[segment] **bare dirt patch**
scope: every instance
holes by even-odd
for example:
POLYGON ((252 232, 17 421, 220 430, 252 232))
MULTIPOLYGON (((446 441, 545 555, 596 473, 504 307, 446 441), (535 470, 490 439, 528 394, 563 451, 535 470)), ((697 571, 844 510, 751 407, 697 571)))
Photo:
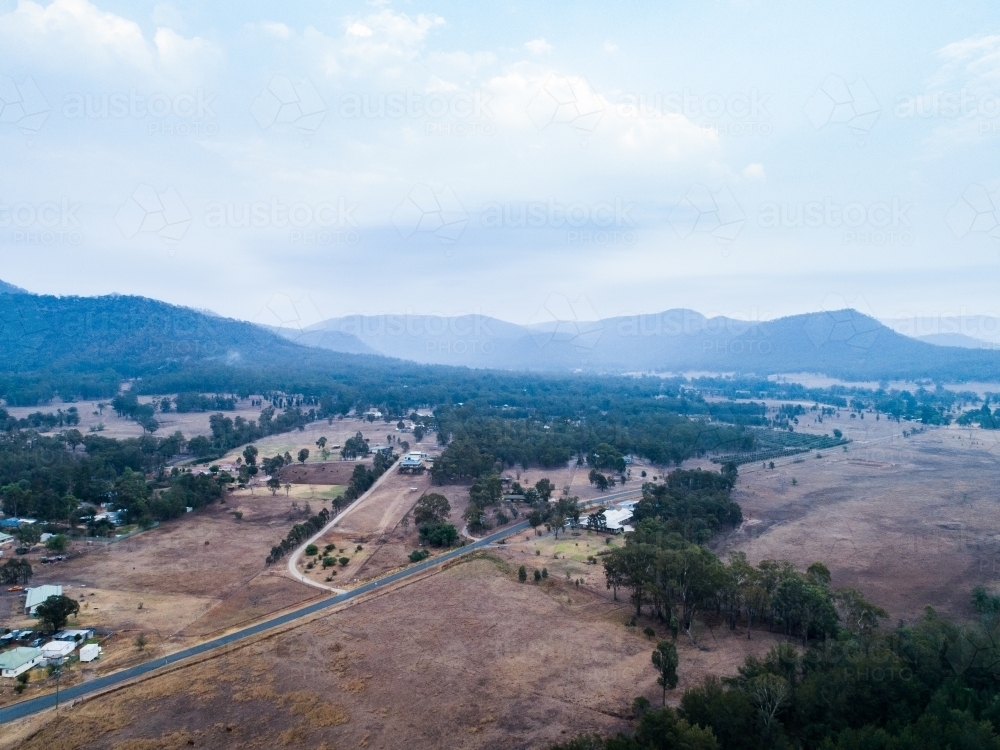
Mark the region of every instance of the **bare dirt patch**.
POLYGON ((348 485, 355 467, 360 464, 370 466, 371 461, 337 461, 331 462, 300 464, 284 467, 279 474, 282 481, 297 484, 328 485, 348 485))

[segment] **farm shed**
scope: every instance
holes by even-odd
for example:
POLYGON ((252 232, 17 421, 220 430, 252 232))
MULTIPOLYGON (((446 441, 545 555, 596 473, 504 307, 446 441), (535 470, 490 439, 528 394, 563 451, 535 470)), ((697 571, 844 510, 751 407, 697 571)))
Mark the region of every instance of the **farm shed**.
POLYGON ((45 585, 37 587, 25 589, 27 594, 24 609, 25 615, 34 615, 38 606, 47 599, 52 596, 61 596, 64 588, 60 585, 45 585))

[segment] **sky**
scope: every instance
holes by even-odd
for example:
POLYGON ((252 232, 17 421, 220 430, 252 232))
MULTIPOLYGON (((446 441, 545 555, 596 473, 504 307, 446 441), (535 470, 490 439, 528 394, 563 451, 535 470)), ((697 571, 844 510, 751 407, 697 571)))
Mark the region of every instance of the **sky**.
POLYGON ((547 317, 589 319, 681 308, 751 320, 849 306, 880 318, 1000 315, 1000 7, 996 3, 766 2, 641 3, 253 2, 222 4, 56 0, 50 3, 0 1, 0 278, 41 294, 138 294, 256 322, 300 326, 355 313, 485 314, 523 324, 547 317))

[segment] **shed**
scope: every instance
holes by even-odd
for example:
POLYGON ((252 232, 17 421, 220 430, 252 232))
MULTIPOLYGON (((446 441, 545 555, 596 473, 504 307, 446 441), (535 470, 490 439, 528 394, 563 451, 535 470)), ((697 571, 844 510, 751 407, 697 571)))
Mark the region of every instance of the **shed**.
POLYGON ((26 589, 27 596, 24 607, 26 615, 34 615, 38 606, 47 599, 52 596, 61 596, 64 588, 60 585, 45 585, 26 589))
POLYGON ((36 648, 18 647, 0 655, 0 677, 13 678, 29 670, 41 662, 43 658, 41 649, 36 648))
POLYGON ((10 543, 15 539, 12 535, 0 532, 0 545, 4 545, 10 543))
POLYGON ((45 644, 41 648, 43 656, 46 660, 58 660, 68 655, 74 651, 76 644, 71 641, 61 641, 55 640, 45 644))
POLYGON ((94 629, 69 629, 60 631, 54 635, 54 640, 77 642, 81 642, 94 637, 95 633, 94 629))
POLYGON ((92 661, 98 657, 101 651, 100 646, 95 643, 93 644, 88 644, 81 647, 79 654, 79 658, 81 662, 88 662, 92 661))

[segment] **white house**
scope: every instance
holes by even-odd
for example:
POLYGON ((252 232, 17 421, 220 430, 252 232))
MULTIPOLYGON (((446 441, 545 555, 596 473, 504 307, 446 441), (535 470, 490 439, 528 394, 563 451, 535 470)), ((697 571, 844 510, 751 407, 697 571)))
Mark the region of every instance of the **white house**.
POLYGON ((19 647, 0 654, 0 677, 7 678, 14 678, 39 664, 43 659, 42 650, 35 648, 19 647))
POLYGON ((14 540, 14 536, 4 533, 0 532, 0 546, 2 546, 12 542, 14 540))
POLYGON ((64 588, 60 585, 45 585, 26 589, 27 596, 25 601, 24 610, 26 615, 34 615, 38 606, 51 596, 61 596, 64 588))
POLYGON ((614 508, 605 511, 606 529, 613 533, 619 533, 634 530, 631 526, 626 523, 632 519, 632 509, 614 508))

